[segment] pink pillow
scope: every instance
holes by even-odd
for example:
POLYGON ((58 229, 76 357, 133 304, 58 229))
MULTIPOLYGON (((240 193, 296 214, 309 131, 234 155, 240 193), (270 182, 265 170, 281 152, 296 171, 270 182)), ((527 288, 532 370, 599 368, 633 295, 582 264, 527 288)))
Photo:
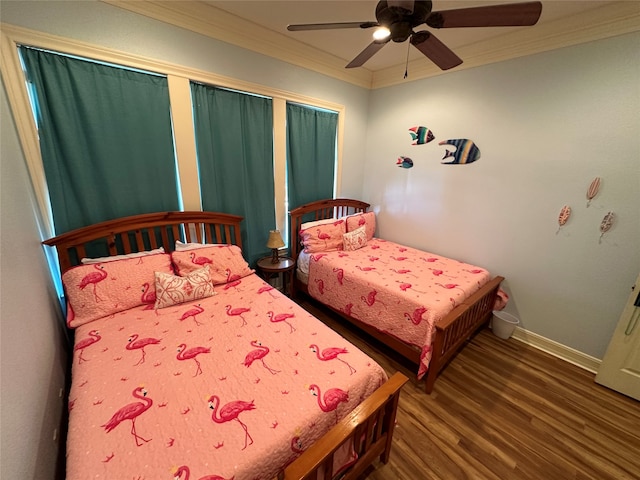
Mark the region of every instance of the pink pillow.
POLYGON ((374 236, 376 225, 375 215, 374 212, 367 212, 351 215, 346 218, 346 222, 347 232, 350 232, 362 226, 366 227, 365 228, 367 237, 367 241, 371 240, 374 236))
POLYGON ((214 286, 210 278, 209 265, 196 270, 186 276, 182 277, 162 272, 155 272, 155 282, 156 296, 155 309, 159 309, 194 300, 209 297, 215 295, 214 286))
POLYGON ((301 225, 300 236, 306 253, 311 253, 342 250, 343 246, 343 234, 346 233, 346 225, 344 219, 331 219, 315 222, 308 222, 301 225))
POLYGON ((67 270, 62 276, 68 303, 67 324, 71 329, 100 318, 141 305, 150 303, 146 297, 148 287, 154 285, 156 271, 172 273, 171 258, 169 254, 158 254, 89 265, 80 265, 67 270))
POLYGON ((365 246, 367 242, 366 233, 364 225, 355 230, 348 232, 343 235, 344 251, 352 251, 356 250, 365 246))
POLYGON ((251 274, 254 272, 243 257, 241 249, 235 245, 222 245, 219 244, 210 246, 182 251, 176 251, 172 252, 171 257, 179 276, 185 276, 205 265, 209 265, 210 276, 214 285, 224 284, 241 278, 251 274))

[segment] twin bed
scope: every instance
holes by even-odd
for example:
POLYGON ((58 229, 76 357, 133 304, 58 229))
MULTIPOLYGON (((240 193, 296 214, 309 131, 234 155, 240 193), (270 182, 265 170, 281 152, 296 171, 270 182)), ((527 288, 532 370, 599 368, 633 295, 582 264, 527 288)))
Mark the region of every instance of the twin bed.
POLYGON ((57 249, 68 307, 67 323, 75 332, 67 446, 67 478, 208 479, 336 478, 355 478, 377 459, 388 462, 400 389, 408 379, 398 372, 390 378, 377 363, 257 276, 242 258, 240 227, 241 217, 211 212, 169 212, 136 216, 105 222, 70 232, 43 242, 57 249), (104 250, 102 257, 86 260, 96 244, 104 250))
MULTIPOLYGON (((164 212, 122 218, 75 230, 43 242, 57 249, 67 301, 67 323, 75 332, 67 447, 67 479, 96 478, 175 479, 248 479, 357 478, 376 458, 388 462, 400 390, 408 379, 398 372, 390 378, 377 363, 255 274, 243 258, 239 216, 212 212, 164 212)), ((484 269, 374 237, 375 217, 367 203, 349 199, 330 199, 308 204, 291 211, 291 256, 297 259, 296 291, 304 291, 418 365, 417 378, 423 377, 429 394, 438 374, 473 333, 488 322, 499 295, 500 276, 493 277, 484 269)))
POLYGON ((468 339, 491 318, 492 310, 500 307, 505 295, 499 288, 504 277, 492 277, 486 269, 374 237, 376 228, 374 212, 367 212, 370 204, 352 199, 327 199, 303 205, 291 211, 291 256, 297 259, 296 291, 306 292, 316 300, 328 306, 343 317, 418 365, 417 377, 424 378, 426 392, 431 393, 437 376, 468 339))

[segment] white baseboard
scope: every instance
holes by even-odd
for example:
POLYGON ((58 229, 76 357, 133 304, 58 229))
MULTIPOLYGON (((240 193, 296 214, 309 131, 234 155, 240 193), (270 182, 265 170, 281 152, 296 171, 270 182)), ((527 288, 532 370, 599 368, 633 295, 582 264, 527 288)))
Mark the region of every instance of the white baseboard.
POLYGON ((559 343, 519 327, 515 328, 512 338, 573 364, 595 374, 598 370, 601 363, 601 360, 583 353, 559 343))

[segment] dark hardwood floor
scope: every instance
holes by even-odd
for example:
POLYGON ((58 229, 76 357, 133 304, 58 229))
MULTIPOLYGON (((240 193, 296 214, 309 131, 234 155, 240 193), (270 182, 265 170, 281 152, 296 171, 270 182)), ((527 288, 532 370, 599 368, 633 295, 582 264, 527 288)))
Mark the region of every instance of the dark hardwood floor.
POLYGON ((501 340, 486 329, 474 337, 448 366, 437 381, 431 395, 424 394, 423 384, 415 380, 416 368, 371 338, 364 340, 362 333, 348 326, 334 313, 301 296, 297 302, 379 362, 389 374, 399 370, 410 378, 401 395, 391 458, 388 464, 376 463, 365 476, 366 480, 487 479, 503 480, 536 479, 553 480, 578 479, 607 480, 640 479, 640 403, 595 383, 593 374, 515 340, 501 340))

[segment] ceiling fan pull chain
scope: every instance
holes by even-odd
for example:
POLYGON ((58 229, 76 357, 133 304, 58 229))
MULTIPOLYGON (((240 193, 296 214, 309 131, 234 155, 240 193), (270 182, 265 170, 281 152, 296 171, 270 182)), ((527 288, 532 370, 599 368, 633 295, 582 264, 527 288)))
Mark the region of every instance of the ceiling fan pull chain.
POLYGON ((406 62, 405 71, 403 79, 406 79, 408 76, 408 65, 409 51, 411 43, 409 41, 407 44, 408 46, 407 51, 406 62))

